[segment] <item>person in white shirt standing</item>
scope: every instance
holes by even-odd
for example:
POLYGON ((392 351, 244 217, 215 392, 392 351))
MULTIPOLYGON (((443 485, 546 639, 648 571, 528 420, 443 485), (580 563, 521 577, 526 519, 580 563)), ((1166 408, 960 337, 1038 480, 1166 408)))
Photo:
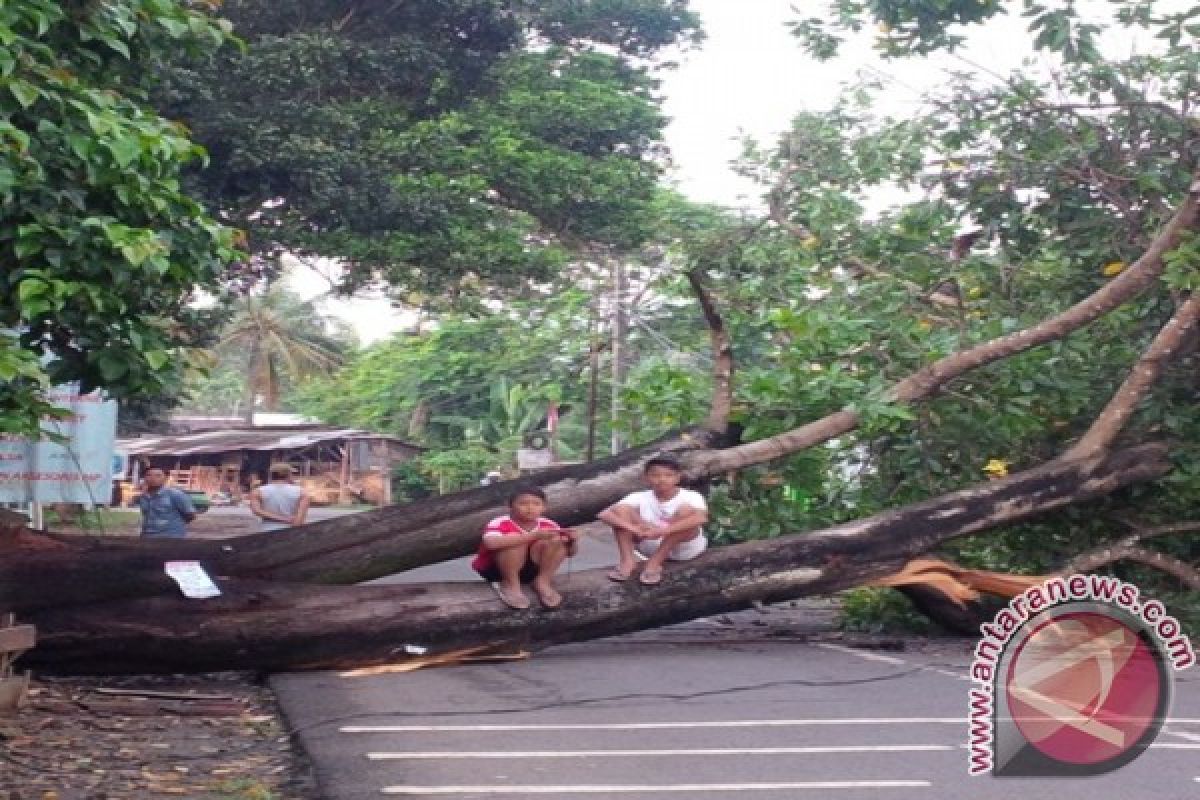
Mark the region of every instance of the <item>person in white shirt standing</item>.
POLYGON ((679 486, 682 475, 682 466, 674 458, 659 456, 647 461, 644 468, 644 477, 649 489, 630 494, 614 505, 597 515, 597 519, 612 525, 620 557, 617 567, 608 573, 609 579, 620 582, 629 580, 636 567, 635 552, 646 559, 639 577, 641 584, 655 585, 661 582, 663 568, 666 560, 683 561, 694 559, 706 550, 708 543, 702 529, 708 518, 707 503, 700 493, 679 486))
POLYGON ((250 505, 252 513, 261 519, 261 531, 273 531, 304 524, 309 506, 309 500, 304 490, 293 483, 293 468, 286 464, 273 464, 269 470, 270 482, 253 490, 250 496, 250 505))

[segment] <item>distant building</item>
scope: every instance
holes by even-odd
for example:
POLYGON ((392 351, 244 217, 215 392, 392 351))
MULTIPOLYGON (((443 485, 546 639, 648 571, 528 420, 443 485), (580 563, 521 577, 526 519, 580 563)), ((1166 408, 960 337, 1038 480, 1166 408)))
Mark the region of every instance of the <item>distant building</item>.
MULTIPOLYGON (((394 466, 417 457, 425 449, 390 435, 315 424, 247 428, 243 419, 242 426, 194 431, 187 433, 136 437, 117 440, 117 450, 128 456, 129 466, 123 478, 131 490, 145 467, 152 466, 167 470, 173 485, 237 503, 255 485, 266 481, 271 463, 288 463, 296 470, 296 481, 306 489, 314 505, 361 501, 381 506, 391 503, 391 474, 394 466)), ((123 496, 130 497, 133 491, 122 491, 123 496)))
POLYGON ((202 431, 291 426, 320 424, 318 420, 299 414, 279 412, 254 412, 252 420, 248 423, 244 416, 222 416, 179 414, 171 415, 168 419, 166 432, 176 434, 189 433, 202 431))

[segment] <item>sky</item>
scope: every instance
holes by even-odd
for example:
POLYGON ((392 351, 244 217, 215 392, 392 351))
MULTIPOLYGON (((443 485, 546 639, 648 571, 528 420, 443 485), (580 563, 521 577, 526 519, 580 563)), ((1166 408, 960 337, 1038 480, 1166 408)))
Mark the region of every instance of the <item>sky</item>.
MULTIPOLYGON (((828 109, 845 86, 864 74, 884 80, 888 89, 878 97, 877 112, 895 116, 911 115, 920 108, 923 96, 946 82, 948 70, 977 72, 990 81, 1019 67, 1032 53, 1025 20, 1015 16, 997 18, 975 30, 961 54, 886 62, 872 52, 873 29, 846 43, 838 59, 821 64, 807 56, 785 25, 801 16, 819 16, 827 6, 826 0, 691 0, 690 5, 702 18, 707 37, 701 48, 684 53, 678 68, 661 74, 664 111, 671 120, 664 134, 674 162, 668 180, 691 199, 734 208, 761 208, 761 189, 729 168, 741 151, 741 138, 747 135, 767 145, 774 142, 797 112, 828 109)), ((411 318, 391 308, 386 300, 378 297, 326 301, 326 310, 349 321, 365 344, 375 341, 410 323, 411 318)), ((329 278, 299 267, 289 270, 287 285, 307 297, 329 291, 329 278)), ((1044 70, 1050 67, 1036 58, 1025 70, 1044 70)))

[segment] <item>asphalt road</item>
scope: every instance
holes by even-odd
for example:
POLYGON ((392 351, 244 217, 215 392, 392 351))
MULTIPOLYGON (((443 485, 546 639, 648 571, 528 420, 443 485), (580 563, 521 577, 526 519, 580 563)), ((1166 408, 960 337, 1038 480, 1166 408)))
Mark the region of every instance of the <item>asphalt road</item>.
POLYGON ((645 800, 660 797, 722 797, 744 793, 769 800, 809 796, 869 800, 941 798, 1011 799, 1015 791, 1031 797, 1148 798, 1179 800, 1200 796, 1200 695, 1195 678, 1179 683, 1172 721, 1156 746, 1125 768, 1100 778, 1051 780, 968 778, 964 743, 967 682, 961 679, 965 659, 944 661, 942 654, 883 654, 825 642, 685 643, 636 637, 559 647, 525 662, 424 670, 410 674, 352 678, 330 673, 276 676, 273 684, 314 762, 328 800, 363 800, 388 796, 474 798, 599 796, 645 800))
MULTIPOLYGON (((968 642, 911 640, 903 652, 888 652, 848 646, 828 631, 829 614, 817 605, 701 621, 655 632, 555 648, 522 662, 471 665, 363 678, 326 673, 277 675, 271 680, 291 723, 311 756, 327 800, 382 798, 603 797, 636 800, 667 797, 842 798, 848 800, 959 799, 1012 800, 1015 792, 1030 797, 1181 800, 1200 797, 1200 676, 1195 669, 1179 676, 1171 721, 1153 748, 1121 770, 1099 778, 1054 780, 967 777, 966 728, 968 642)), ((425 569, 422 579, 467 576, 462 563, 425 569)), ((590 562, 606 563, 608 552, 595 540, 584 551, 590 562)))

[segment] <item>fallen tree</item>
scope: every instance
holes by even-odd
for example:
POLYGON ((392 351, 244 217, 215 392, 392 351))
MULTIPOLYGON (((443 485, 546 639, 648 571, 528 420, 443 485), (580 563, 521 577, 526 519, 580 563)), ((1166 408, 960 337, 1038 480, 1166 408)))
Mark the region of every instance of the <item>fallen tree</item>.
MULTIPOLYGON (((255 579, 326 583, 361 582, 470 553, 486 520, 502 510, 508 488, 503 483, 348 517, 327 520, 261 537, 252 535, 216 544, 204 542, 120 542, 94 537, 60 537, 63 550, 25 553, 10 547, 0 568, 0 606, 20 609, 161 591, 166 584, 144 571, 165 558, 203 558, 222 574, 255 579)), ((712 407, 726 413, 711 415, 706 428, 684 433, 596 463, 546 470, 536 480, 549 492, 551 515, 569 525, 586 521, 621 495, 639 485, 641 464, 654 452, 673 452, 682 456, 694 481, 786 457, 854 430, 860 422, 858 413, 848 408, 779 435, 734 446, 723 432, 731 388, 728 344, 718 316, 698 277, 692 279, 719 355, 712 407)), ((894 402, 911 405, 935 395, 951 381, 975 369, 1065 337, 1135 298, 1158 281, 1165 267, 1165 258, 1187 233, 1200 227, 1200 174, 1182 204, 1141 258, 1122 274, 1066 310, 1031 327, 939 359, 894 386, 889 393, 894 402)), ((1131 410, 1148 389, 1147 370, 1161 363, 1197 325, 1197 300, 1182 305, 1093 429, 1104 432, 1082 439, 1091 451, 1112 443, 1131 410)))
POLYGON ((752 604, 826 593, 857 586, 898 570, 908 560, 947 540, 1018 521, 1166 474, 1169 468, 1164 445, 1152 444, 1079 460, 1060 460, 999 480, 827 529, 714 549, 697 560, 671 566, 662 585, 612 584, 600 569, 571 575, 563 608, 549 613, 536 608, 517 614, 503 607, 482 583, 332 587, 237 579, 220 580, 223 597, 190 601, 172 592, 141 598, 37 611, 30 617, 40 626, 39 646, 29 663, 72 672, 95 673, 237 669, 279 670, 359 666, 404 661, 409 643, 435 652, 480 646, 533 648, 612 635, 743 608, 752 604))
MULTIPOLYGON (((502 484, 282 531, 216 542, 112 540, 94 537, 32 536, 0 520, 0 606, 40 625, 44 644, 35 658, 49 668, 85 671, 304 667, 371 663, 395 657, 396 644, 416 638, 440 647, 523 637, 541 644, 649 627, 764 600, 831 591, 879 578, 941 542, 1163 475, 1169 467, 1161 445, 1112 452, 1113 443, 1160 367, 1197 328, 1197 300, 1184 301, 1075 452, 1018 476, 824 531, 721 549, 682 571, 661 596, 633 587, 609 587, 597 576, 577 576, 571 604, 559 615, 508 615, 479 587, 340 587, 466 554, 475 548, 483 521, 502 510, 508 487, 502 484), (222 581, 226 597, 202 603, 183 601, 162 570, 164 560, 197 559, 222 581)), ((600 462, 548 471, 536 479, 549 493, 552 515, 569 525, 582 522, 640 483, 641 464, 654 452, 679 453, 693 482, 784 457, 850 432, 862 422, 854 409, 844 409, 777 436, 737 445, 724 433, 732 371, 728 340, 702 280, 693 279, 717 352, 713 410, 705 429, 683 433, 600 462)), ((1200 178, 1138 262, 1072 307, 1031 327, 941 358, 893 386, 887 398, 897 404, 919 404, 967 372, 1067 336, 1116 309, 1158 282, 1167 257, 1200 222, 1200 178)))

